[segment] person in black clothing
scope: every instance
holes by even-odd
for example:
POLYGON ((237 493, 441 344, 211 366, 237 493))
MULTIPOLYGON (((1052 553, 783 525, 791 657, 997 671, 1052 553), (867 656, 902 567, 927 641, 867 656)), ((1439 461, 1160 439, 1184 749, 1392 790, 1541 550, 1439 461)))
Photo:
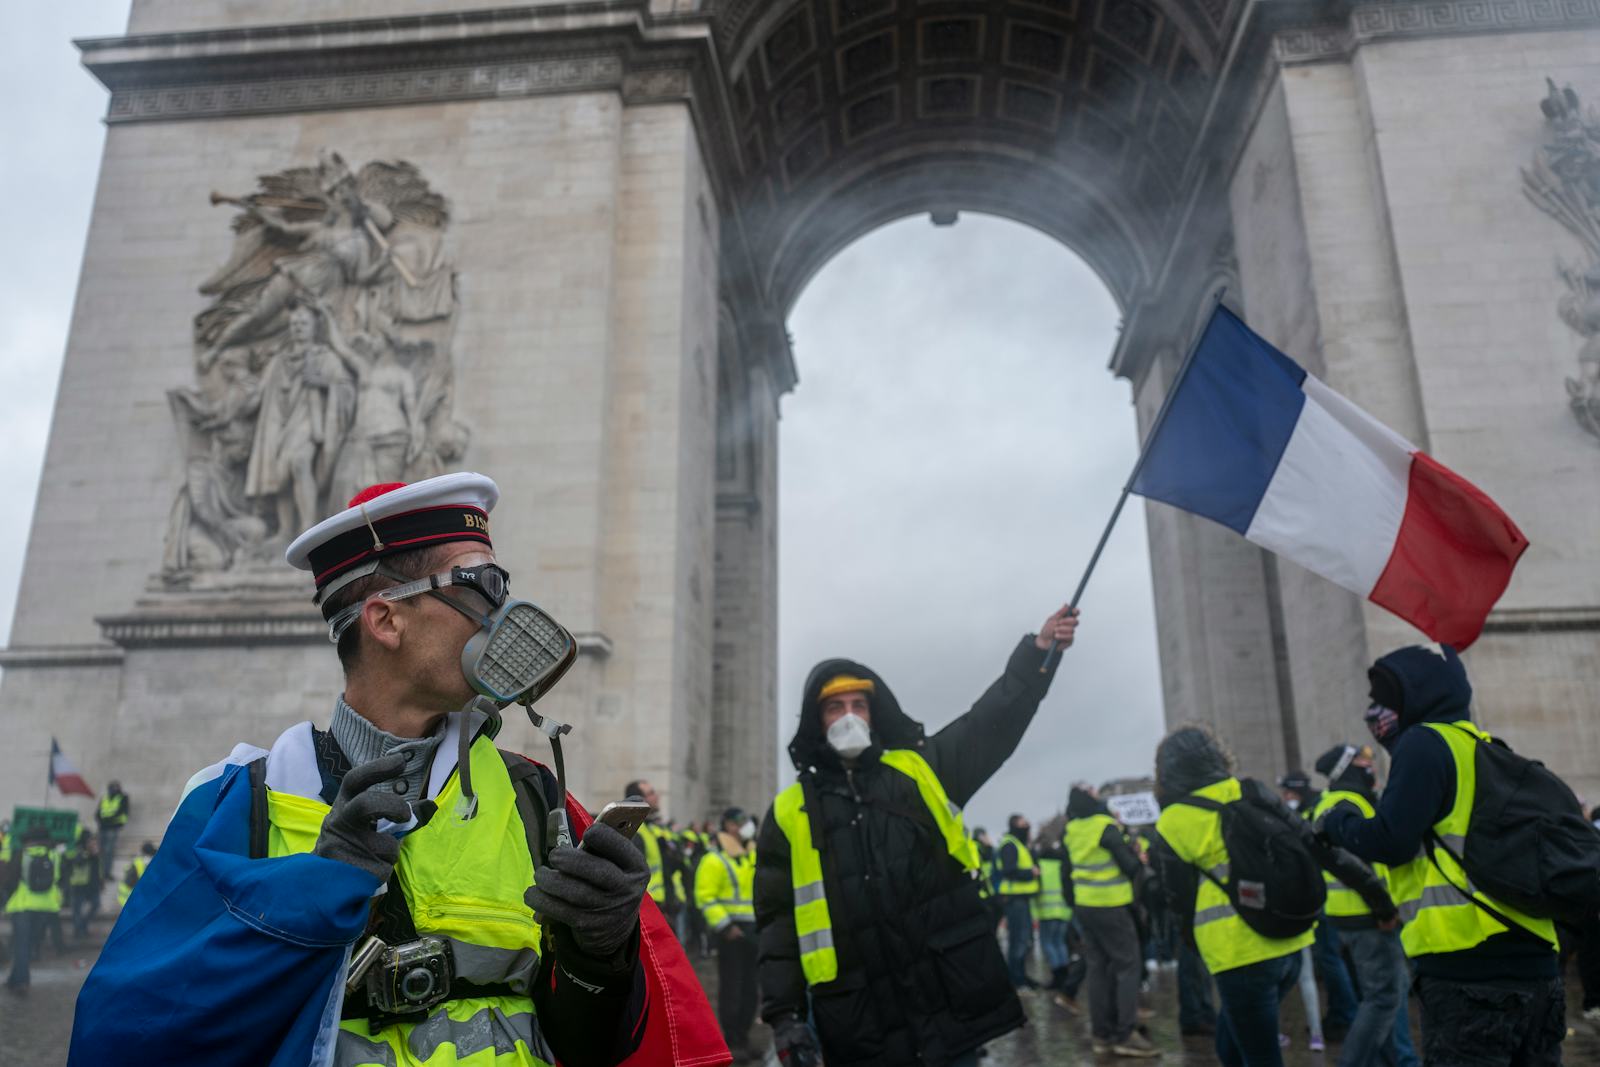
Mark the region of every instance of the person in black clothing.
POLYGON ((1036 989, 1040 986, 1026 972, 1026 963, 1033 941, 1032 903, 1038 892, 1040 871, 1032 862, 1022 863, 1023 851, 1031 833, 1031 826, 1024 815, 1014 814, 1009 817, 1007 834, 999 846, 996 862, 996 892, 1005 918, 1008 972, 1013 985, 1020 989, 1036 989))
POLYGON ((977 1047, 1024 1024, 975 875, 958 862, 916 780, 883 760, 889 750, 909 750, 930 768, 951 805, 964 805, 1014 751, 1050 685, 1057 660, 1041 673, 1041 654, 1054 638, 1063 648, 1072 644, 1077 615, 1063 607, 1014 649, 1002 674, 966 712, 931 738, 901 708, 883 679, 863 665, 839 658, 817 665, 805 683, 799 726, 788 750, 797 769, 812 846, 819 853, 838 977, 809 986, 802 962, 790 841, 773 809, 761 822, 754 893, 760 948, 762 1018, 773 1027, 775 1048, 784 1064, 814 1062, 819 1053, 829 1067, 965 1067, 976 1063, 977 1047), (865 688, 823 701, 820 695, 842 678, 855 679, 865 688))
MULTIPOLYGON (((1392 755, 1389 779, 1373 818, 1365 818, 1353 805, 1341 804, 1322 816, 1318 829, 1328 840, 1371 862, 1405 866, 1422 854, 1429 829, 1448 815, 1456 800, 1458 786, 1454 755, 1438 731, 1419 724, 1470 721, 1471 686, 1459 657, 1448 645, 1407 646, 1383 656, 1368 670, 1371 703, 1364 718, 1371 734, 1392 755)), ((1554 946, 1520 927, 1502 930, 1464 950, 1411 954, 1421 1011, 1425 1062, 1431 1064, 1559 1064, 1565 1031, 1564 991, 1554 946)))

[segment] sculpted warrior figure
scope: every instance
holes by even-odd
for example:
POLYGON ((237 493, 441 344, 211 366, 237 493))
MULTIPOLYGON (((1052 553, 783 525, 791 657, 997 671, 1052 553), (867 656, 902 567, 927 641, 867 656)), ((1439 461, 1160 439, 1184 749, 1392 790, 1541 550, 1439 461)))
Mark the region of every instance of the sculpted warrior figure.
POLYGON ((169 585, 186 585, 197 572, 228 570, 265 559, 267 549, 323 516, 330 500, 344 500, 360 485, 427 478, 460 461, 471 437, 453 415, 457 274, 444 242, 449 208, 411 163, 371 160, 354 173, 337 153, 324 150, 314 164, 259 177, 256 191, 242 197, 212 193, 211 203, 237 205, 230 260, 199 288, 212 301, 194 320, 195 385, 168 393, 186 456, 185 478, 174 502, 161 578, 169 585))
POLYGON ((1584 339, 1577 356, 1579 376, 1565 380, 1571 411, 1581 427, 1595 437, 1600 437, 1600 114, 1582 109, 1578 95, 1570 86, 1559 88, 1547 78, 1548 92, 1540 107, 1548 123, 1549 138, 1537 152, 1532 167, 1523 170, 1524 191, 1532 202, 1568 229, 1583 244, 1589 260, 1582 264, 1557 263, 1557 271, 1568 289, 1559 299, 1556 307, 1563 321, 1584 339))

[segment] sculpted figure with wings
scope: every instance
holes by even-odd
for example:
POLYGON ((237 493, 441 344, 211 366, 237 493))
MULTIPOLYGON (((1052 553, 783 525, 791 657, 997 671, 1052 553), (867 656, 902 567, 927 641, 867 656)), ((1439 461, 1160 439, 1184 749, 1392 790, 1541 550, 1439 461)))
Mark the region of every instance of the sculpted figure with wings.
POLYGON ((466 428, 453 420, 453 339, 458 276, 443 247, 449 208, 410 162, 372 161, 353 173, 337 152, 323 151, 315 164, 260 177, 257 191, 244 197, 212 193, 211 203, 236 205, 234 248, 228 262, 199 287, 212 301, 194 320, 197 387, 172 390, 189 472, 174 508, 163 575, 168 585, 187 585, 198 571, 244 568, 382 472, 387 480, 423 479, 459 461, 470 439, 466 428), (249 406, 236 403, 240 380, 256 383, 249 406), (211 413, 235 412, 225 421, 211 413))

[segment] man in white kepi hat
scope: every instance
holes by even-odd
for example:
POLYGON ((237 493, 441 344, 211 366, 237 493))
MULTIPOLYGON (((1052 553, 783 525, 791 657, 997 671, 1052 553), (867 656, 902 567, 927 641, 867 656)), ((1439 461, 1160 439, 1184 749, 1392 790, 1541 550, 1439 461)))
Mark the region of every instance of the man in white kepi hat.
POLYGON ((644 859, 624 836, 597 821, 574 848, 565 835, 563 791, 549 771, 494 747, 500 707, 530 702, 558 679, 576 655, 570 634, 532 604, 513 598, 490 541, 489 520, 499 489, 482 474, 457 473, 412 484, 374 485, 289 545, 287 562, 310 573, 346 678, 325 730, 305 721, 283 733, 269 751, 245 745, 191 781, 165 840, 81 994, 71 1063, 406 1065, 615 1065, 636 1050, 648 999, 639 956, 639 908, 649 875, 644 859))

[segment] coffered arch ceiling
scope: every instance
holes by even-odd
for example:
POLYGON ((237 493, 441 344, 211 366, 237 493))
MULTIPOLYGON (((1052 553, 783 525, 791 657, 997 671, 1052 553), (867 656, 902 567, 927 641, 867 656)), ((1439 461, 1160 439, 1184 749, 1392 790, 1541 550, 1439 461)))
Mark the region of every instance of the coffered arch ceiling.
POLYGON ((914 212, 964 209, 997 213, 1034 226, 1073 247, 1096 268, 1125 308, 1149 282, 1166 249, 1192 177, 1194 147, 1212 97, 1218 64, 1242 0, 726 0, 715 7, 716 34, 736 132, 733 206, 769 305, 784 314, 810 276, 839 248, 876 225, 914 212))

